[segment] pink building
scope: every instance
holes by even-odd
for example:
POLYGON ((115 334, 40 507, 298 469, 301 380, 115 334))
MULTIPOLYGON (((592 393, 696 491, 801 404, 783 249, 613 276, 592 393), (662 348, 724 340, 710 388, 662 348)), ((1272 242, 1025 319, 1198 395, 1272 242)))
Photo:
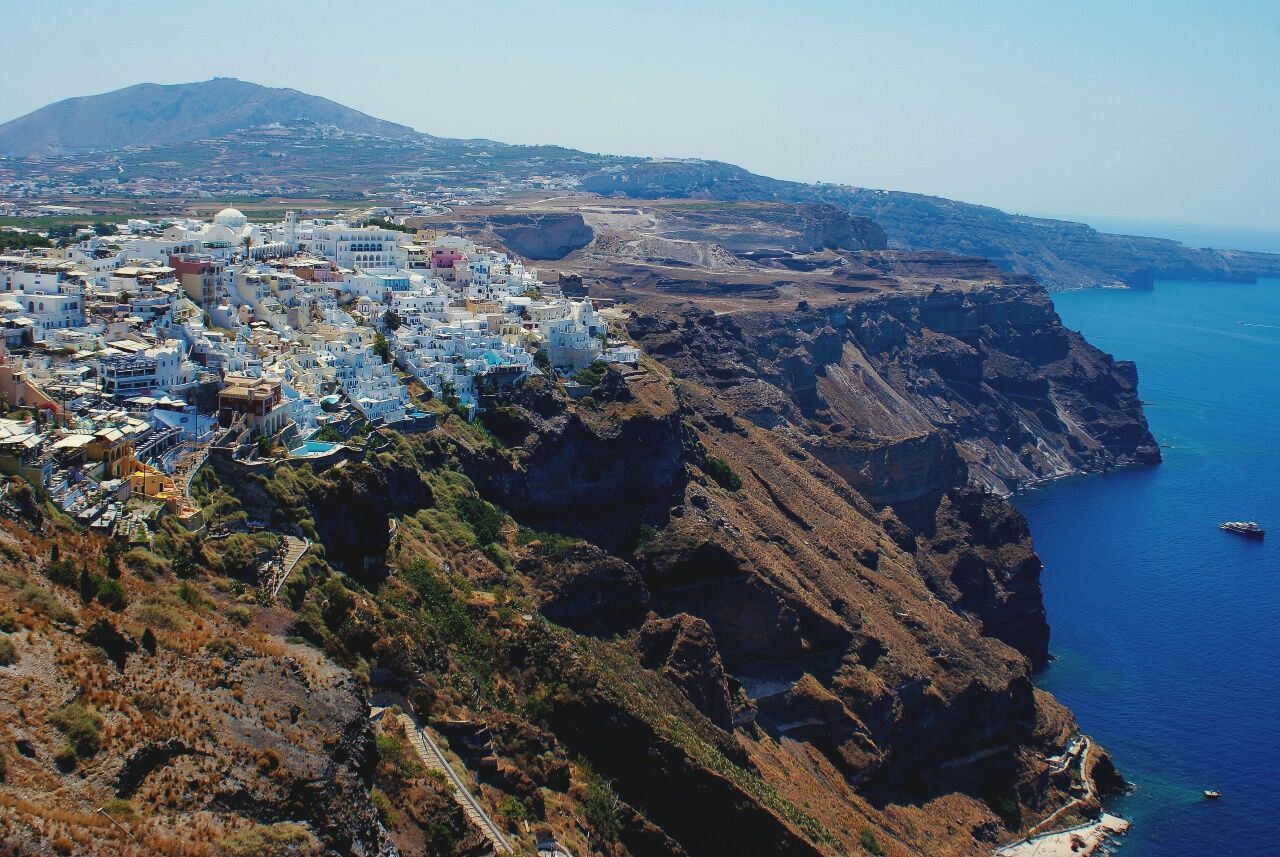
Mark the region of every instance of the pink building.
POLYGON ((431 266, 434 268, 453 268, 454 263, 465 258, 465 254, 461 249, 454 247, 433 247, 431 253, 431 266))

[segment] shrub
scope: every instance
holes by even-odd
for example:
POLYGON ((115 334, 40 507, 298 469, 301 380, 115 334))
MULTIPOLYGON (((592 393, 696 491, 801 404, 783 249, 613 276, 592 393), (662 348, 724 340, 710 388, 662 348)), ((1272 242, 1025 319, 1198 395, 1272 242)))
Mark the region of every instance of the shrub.
POLYGON ((859 836, 860 842, 864 849, 869 853, 878 857, 885 854, 883 847, 879 843, 873 831, 864 827, 860 832, 859 836))
POLYGON ((184 582, 177 587, 176 593, 180 601, 189 606, 199 608, 208 607, 213 606, 200 592, 197 588, 188 583, 184 582))
POLYGON ((543 556, 552 559, 564 559, 572 549, 582 543, 581 539, 561 534, 522 527, 517 534, 517 543, 524 547, 536 541, 540 544, 540 551, 543 556))
POLYGON ((610 785, 592 772, 588 771, 588 782, 579 801, 584 818, 593 829, 606 841, 612 842, 618 839, 622 831, 622 820, 617 799, 610 785))
POLYGON ((246 607, 242 605, 232 605, 225 610, 224 614, 228 620, 242 627, 246 627, 250 624, 252 617, 251 611, 246 607))
POLYGON ((169 564, 162 558, 144 548, 134 548, 123 555, 123 562, 136 573, 142 576, 152 578, 166 573, 169 569, 169 564))
POLYGON ((488 558, 498 567, 506 572, 512 571, 513 566, 512 559, 508 551, 501 546, 495 543, 490 543, 484 547, 483 551, 488 558))
POLYGON ((501 526, 505 516, 494 506, 479 498, 464 496, 455 500, 455 507, 460 518, 470 526, 475 534, 477 542, 481 545, 487 545, 497 541, 501 534, 501 526))
POLYGON ((117 797, 109 800, 104 807, 104 811, 115 819, 132 819, 136 817, 137 813, 130 801, 122 798, 117 797))
POLYGON ((523 803, 513 796, 507 796, 499 808, 499 813, 512 827, 516 826, 521 822, 527 819, 529 814, 523 803))
POLYGON ((726 490, 735 491, 742 487, 742 480, 724 460, 714 457, 709 457, 706 462, 704 469, 713 480, 726 490))
POLYGON ((303 825, 286 822, 269 825, 258 825, 225 838, 218 843, 215 852, 223 857, 311 857, 322 853, 321 845, 314 835, 303 825))
POLYGON ((398 820, 398 815, 394 810, 388 796, 382 791, 375 788, 370 792, 370 800, 377 812, 380 819, 384 825, 390 827, 395 825, 398 820))
POLYGON ((639 526, 636 538, 636 547, 640 548, 652 542, 657 538, 658 532, 653 525, 645 523, 639 526))
POLYGON ((608 365, 602 361, 596 361, 588 366, 578 370, 573 375, 573 380, 580 384, 590 387, 594 387, 598 384, 608 370, 608 365))
POLYGON ((68 560, 54 558, 50 561, 45 570, 47 578, 56 584, 70 588, 74 588, 77 584, 78 576, 73 564, 68 560))
POLYGON ((225 660, 229 660, 236 656, 238 649, 234 642, 221 638, 217 638, 209 641, 204 645, 205 650, 211 654, 221 658, 225 660))
POLYGON ((74 612, 61 604, 54 595, 46 590, 35 587, 29 586, 19 592, 17 599, 19 603, 47 616, 51 621, 70 624, 75 623, 78 618, 74 612))
POLYGON ((11 640, 6 636, 0 636, 0 666, 9 666, 17 663, 17 654, 14 646, 11 640))
POLYGON ((123 610, 127 605, 128 601, 126 592, 118 580, 107 578, 99 583, 96 595, 98 601, 106 607, 114 611, 123 610))
POLYGON ((376 738, 380 767, 380 773, 397 780, 406 781, 411 779, 421 772, 423 766, 416 758, 401 742, 391 735, 379 734, 376 738))
POLYGON ((53 758, 56 765, 63 771, 70 771, 74 769, 78 761, 78 758, 74 747, 69 744, 65 744, 55 752, 53 758))
POLYGON ((82 567, 79 577, 79 592, 82 602, 87 604, 93 600, 96 594, 100 577, 101 576, 91 573, 87 567, 82 567))
POLYGON ((132 612, 135 618, 148 627, 176 632, 184 630, 190 625, 189 621, 180 609, 170 604, 154 601, 149 601, 134 608, 132 612))
POLYGON ((69 746, 77 758, 87 758, 97 753, 101 748, 102 718, 95 710, 79 702, 74 702, 65 706, 50 716, 50 723, 60 730, 66 736, 69 746))
POLYGON ((346 439, 333 426, 329 424, 322 426, 314 437, 315 440, 326 442, 341 443, 346 439))

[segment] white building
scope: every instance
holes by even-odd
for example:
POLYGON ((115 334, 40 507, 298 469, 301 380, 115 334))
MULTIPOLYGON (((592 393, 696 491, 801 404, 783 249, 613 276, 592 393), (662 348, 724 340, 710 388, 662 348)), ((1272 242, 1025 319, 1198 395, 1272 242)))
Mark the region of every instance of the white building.
POLYGON ((340 268, 359 269, 400 268, 407 262, 407 254, 401 251, 399 246, 405 235, 398 231, 377 227, 358 227, 339 222, 331 225, 318 225, 313 228, 309 247, 309 251, 334 260, 340 268))

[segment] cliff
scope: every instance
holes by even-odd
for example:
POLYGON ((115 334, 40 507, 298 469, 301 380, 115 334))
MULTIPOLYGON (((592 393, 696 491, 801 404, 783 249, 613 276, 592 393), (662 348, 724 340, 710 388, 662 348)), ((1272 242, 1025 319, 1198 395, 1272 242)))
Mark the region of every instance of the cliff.
POLYGON ((1062 326, 1043 288, 1024 284, 952 283, 909 294, 883 293, 782 312, 771 307, 728 314, 684 310, 680 316, 643 315, 631 326, 638 341, 684 377, 695 378, 720 392, 735 412, 759 426, 787 431, 871 501, 897 505, 962 480, 966 463, 970 479, 1002 494, 1047 478, 1159 460, 1158 448, 1147 427, 1136 392, 1136 371, 1131 363, 1117 362, 1062 326))
MULTIPOLYGON (((1068 711, 1031 682, 1049 655, 1037 560, 1025 521, 1000 494, 1037 480, 1159 459, 1137 399, 1136 374, 1063 328, 1043 287, 970 256, 860 248, 877 235, 829 209, 791 211, 771 204, 713 216, 703 209, 659 209, 651 220, 616 211, 583 214, 595 237, 550 268, 579 272, 594 294, 616 299, 611 332, 639 343, 647 355, 634 367, 610 366, 579 400, 546 376, 486 401, 482 418, 469 423, 434 401, 435 430, 405 437, 382 428, 352 439, 360 454, 321 473, 289 459, 244 470, 216 458, 194 485, 216 538, 200 539, 164 524, 150 546, 118 551, 25 499, 25 524, 0 523, 1 584, 20 611, 3 623, 19 661, 0 670, 8 695, 0 811, 15 848, 90 854, 217 842, 224 850, 295 837, 276 853, 477 854, 485 840, 417 761, 409 736, 369 722, 367 705, 375 692, 409 704, 439 739, 467 789, 523 849, 547 831, 577 854, 986 854, 1077 794, 1073 773, 1051 764, 1078 730, 1068 711), (284 534, 309 536, 316 544, 274 599, 253 589, 259 565, 284 534), (705 263, 675 264, 646 241, 700 246, 705 263), (59 744, 93 729, 99 717, 97 746, 59 752, 59 744), (72 817, 45 810, 49 794, 73 793, 72 817), (91 569, 116 571, 126 604, 91 569), (59 557, 39 528, 64 534, 59 557), (771 238, 771 216, 797 218, 771 238), (92 811, 110 802, 113 822, 92 811)), ((1086 775, 1103 791, 1119 781, 1104 753, 1086 775)))

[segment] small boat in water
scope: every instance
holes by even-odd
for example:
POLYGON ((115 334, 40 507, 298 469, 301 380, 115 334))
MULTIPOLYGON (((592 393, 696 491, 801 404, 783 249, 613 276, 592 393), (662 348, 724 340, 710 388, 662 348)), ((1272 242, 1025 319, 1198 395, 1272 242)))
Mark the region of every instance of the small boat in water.
POLYGON ((1204 790, 1203 794, 1206 799, 1212 800, 1216 800, 1220 799, 1221 795, 1219 791, 1213 790, 1204 790))
POLYGON ((1264 538, 1265 532, 1256 522, 1248 521, 1229 521, 1221 524, 1219 529, 1252 538, 1259 539, 1264 538))

